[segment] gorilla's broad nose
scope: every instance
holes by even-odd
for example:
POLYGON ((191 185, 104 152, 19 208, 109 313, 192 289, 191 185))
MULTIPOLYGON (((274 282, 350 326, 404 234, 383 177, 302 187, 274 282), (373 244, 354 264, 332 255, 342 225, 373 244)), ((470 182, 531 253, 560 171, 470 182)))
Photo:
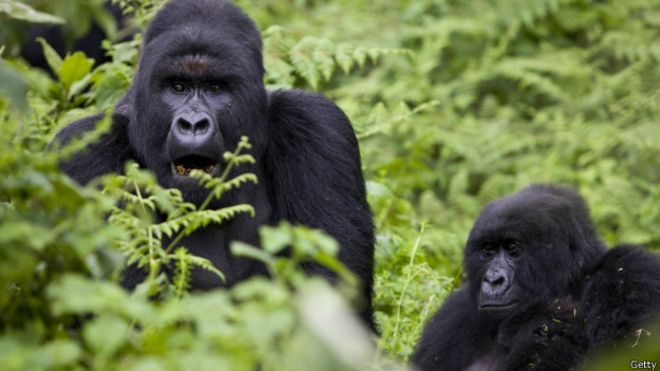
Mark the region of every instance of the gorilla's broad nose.
POLYGON ((499 295, 505 293, 509 286, 509 279, 507 275, 505 270, 501 268, 490 268, 484 275, 481 289, 484 294, 491 295, 499 295))
POLYGON ((198 149, 205 147, 212 146, 214 142, 218 140, 217 136, 219 132, 212 117, 207 112, 184 112, 175 116, 170 132, 172 138, 177 145, 190 150, 198 149))
POLYGON ((202 136, 208 133, 211 127, 211 118, 207 114, 196 112, 195 113, 183 114, 175 118, 175 128, 178 135, 183 135, 202 136))

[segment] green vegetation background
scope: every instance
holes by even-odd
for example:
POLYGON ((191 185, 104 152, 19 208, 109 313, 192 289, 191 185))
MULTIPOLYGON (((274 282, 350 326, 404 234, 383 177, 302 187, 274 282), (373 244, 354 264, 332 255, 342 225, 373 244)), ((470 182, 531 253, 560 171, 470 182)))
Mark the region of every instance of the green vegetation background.
MULTIPOLYGON (((185 277, 190 265, 205 266, 181 250, 164 252, 135 236, 159 237, 168 232, 139 210, 143 206, 167 212, 173 220, 191 210, 173 193, 158 189, 153 179, 133 168, 127 178, 110 177, 91 187, 79 188, 56 170, 58 155, 43 151, 58 130, 78 118, 112 108, 129 85, 138 55, 139 41, 106 45, 114 61, 97 67, 81 53, 58 57, 46 48, 53 75, 31 68, 15 58, 29 21, 63 21, 70 38, 84 32, 92 22, 100 24, 112 40, 123 36, 98 1, 26 1, 30 6, 56 17, 30 12, 14 0, 0 0, 0 170, 0 360, 3 370, 133 369, 274 370, 395 369, 406 362, 426 320, 462 279, 462 248, 471 224, 486 203, 538 181, 572 185, 584 195, 602 238, 609 244, 636 243, 660 252, 660 2, 652 0, 291 0, 238 0, 263 32, 267 86, 304 88, 324 93, 338 103, 350 117, 358 135, 377 229, 375 307, 381 333, 375 348, 353 324, 340 297, 323 282, 304 279, 290 262, 271 256, 286 244, 295 244, 302 255, 333 265, 326 255, 337 247, 315 232, 288 226, 263 232, 265 255, 244 246, 236 249, 269 262, 276 282, 256 279, 227 292, 186 295, 185 277), (177 264, 180 281, 170 282, 156 271, 149 286, 131 296, 118 288, 116 279, 125 259, 151 264, 177 264), (149 189, 156 197, 149 200, 130 198, 127 183, 149 189), (116 200, 129 198, 135 207, 117 211, 116 200), (72 319, 85 317, 84 325, 71 326, 72 319), (148 301, 155 292, 164 300, 148 301)), ((136 27, 143 26, 157 8, 160 0, 122 0, 136 27)), ((229 217, 231 213, 205 214, 200 211, 188 219, 168 226, 170 234, 229 217)), ((609 365, 614 369, 628 366, 625 358, 609 365)), ((660 360, 657 349, 649 349, 649 360, 660 360)))

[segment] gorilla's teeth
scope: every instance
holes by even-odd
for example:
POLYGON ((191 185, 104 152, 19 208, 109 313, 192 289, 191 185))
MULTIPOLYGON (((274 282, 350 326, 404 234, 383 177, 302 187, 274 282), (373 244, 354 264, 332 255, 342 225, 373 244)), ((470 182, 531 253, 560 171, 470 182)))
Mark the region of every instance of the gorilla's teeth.
POLYGON ((183 176, 187 176, 194 170, 201 170, 209 174, 215 171, 217 167, 217 163, 216 165, 209 165, 203 168, 188 168, 183 165, 178 165, 174 166, 174 170, 178 175, 183 176))
POLYGON ((182 176, 187 174, 188 171, 187 170, 184 166, 180 165, 177 165, 175 169, 177 174, 182 176))

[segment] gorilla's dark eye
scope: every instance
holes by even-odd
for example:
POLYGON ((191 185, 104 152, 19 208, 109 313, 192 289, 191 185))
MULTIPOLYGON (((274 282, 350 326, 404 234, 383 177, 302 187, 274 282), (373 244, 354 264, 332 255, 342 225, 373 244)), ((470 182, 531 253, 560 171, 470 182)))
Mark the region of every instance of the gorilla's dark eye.
POLYGON ((506 246, 506 250, 509 255, 516 256, 519 254, 520 250, 519 246, 516 243, 512 242, 508 242, 506 246))
POLYGON ((207 89, 208 91, 209 92, 215 94, 221 93, 223 90, 222 86, 219 84, 209 84, 207 89))
POLYGON ((173 83, 171 86, 172 90, 177 93, 182 93, 186 92, 186 88, 184 84, 180 83, 173 83))
POLYGON ((485 258, 490 257, 494 254, 496 249, 494 245, 488 244, 486 244, 481 246, 481 256, 485 258))

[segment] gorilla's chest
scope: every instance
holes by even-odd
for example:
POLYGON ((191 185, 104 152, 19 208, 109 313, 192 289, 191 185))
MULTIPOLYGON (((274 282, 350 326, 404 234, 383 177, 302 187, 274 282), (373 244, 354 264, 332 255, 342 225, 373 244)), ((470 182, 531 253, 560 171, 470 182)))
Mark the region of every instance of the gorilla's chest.
MULTIPOLYGON (((197 230, 179 242, 177 246, 183 246, 192 254, 207 259, 226 276, 224 282, 214 273, 200 269, 193 270, 191 278, 191 286, 203 290, 223 286, 230 286, 250 276, 267 273, 264 266, 255 260, 232 256, 231 251, 231 241, 240 241, 258 247, 260 246, 259 227, 270 222, 272 215, 272 207, 263 181, 260 185, 247 188, 242 192, 231 195, 231 205, 242 204, 251 205, 255 211, 254 216, 243 213, 220 225, 213 224, 197 230)), ((168 245, 170 241, 164 241, 164 246, 168 245)))

